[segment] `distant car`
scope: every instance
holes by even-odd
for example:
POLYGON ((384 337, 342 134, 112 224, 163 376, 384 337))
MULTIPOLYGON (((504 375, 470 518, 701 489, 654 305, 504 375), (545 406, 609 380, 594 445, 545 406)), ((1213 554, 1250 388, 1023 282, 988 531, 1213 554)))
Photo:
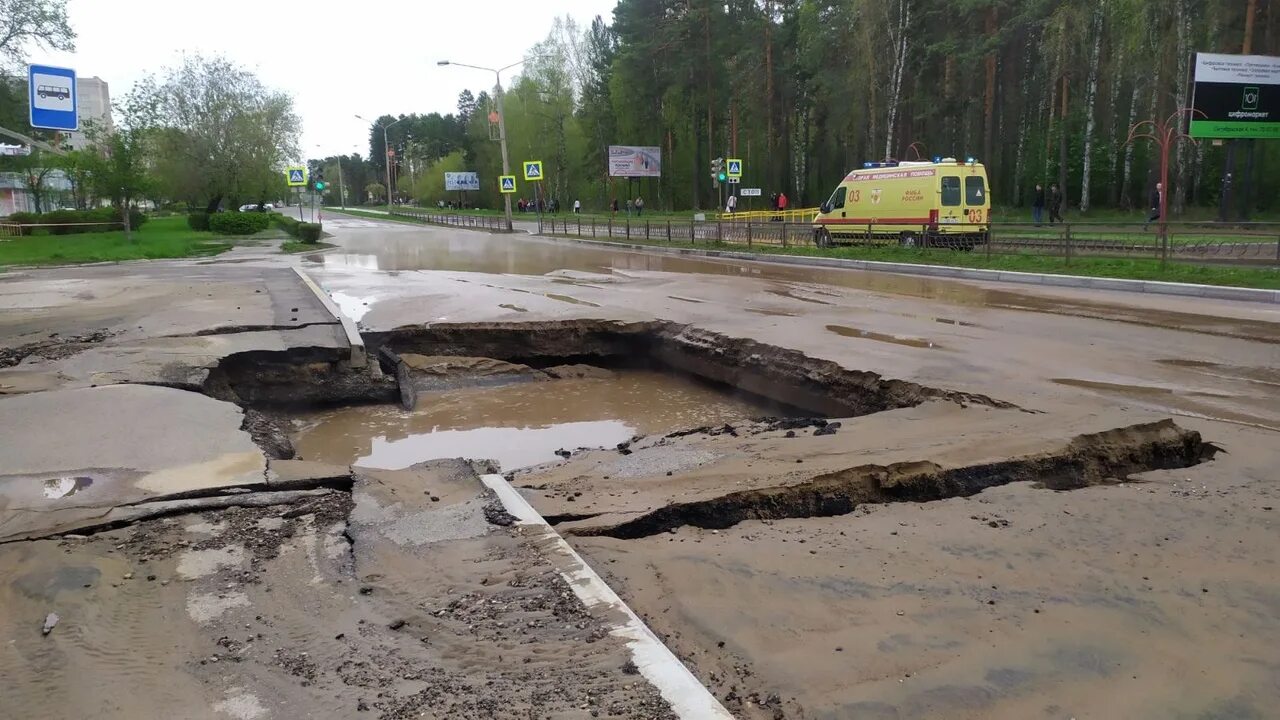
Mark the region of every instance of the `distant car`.
MULTIPOLYGON (((259 205, 255 202, 250 204, 246 204, 239 207, 239 212, 250 212, 259 211, 259 205)), ((262 205, 261 211, 268 212, 274 209, 274 206, 270 203, 266 203, 262 205)))

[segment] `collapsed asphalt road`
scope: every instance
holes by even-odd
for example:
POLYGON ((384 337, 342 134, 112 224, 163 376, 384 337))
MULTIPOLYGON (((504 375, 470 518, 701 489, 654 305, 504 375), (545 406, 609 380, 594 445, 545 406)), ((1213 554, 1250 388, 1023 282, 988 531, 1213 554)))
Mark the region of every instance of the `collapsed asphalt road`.
MULTIPOLYGON (((371 442, 355 422, 294 462, 292 416, 319 406, 377 403, 384 421, 422 409, 443 391, 435 357, 543 380, 521 417, 536 418, 536 392, 560 380, 561 367, 670 373, 789 411, 768 422, 735 417, 706 427, 663 427, 604 449, 566 448, 553 462, 511 476, 535 505, 737 717, 1261 717, 1275 701, 1275 428, 1280 428, 1275 310, 1245 304, 1140 298, 742 264, 691 261, 484 234, 341 219, 329 221, 340 249, 301 262, 360 328, 374 362, 353 368, 341 327, 279 260, 265 256, 41 271, 0 278, 0 675, 16 679, 15 705, 49 717, 665 717, 671 711, 610 633, 608 618, 568 596, 546 548, 505 524, 471 469, 448 460, 401 473, 349 468, 351 448, 371 442)), ((466 392, 499 394, 512 385, 485 377, 466 392)), ((443 371, 451 389, 471 371, 443 371)))

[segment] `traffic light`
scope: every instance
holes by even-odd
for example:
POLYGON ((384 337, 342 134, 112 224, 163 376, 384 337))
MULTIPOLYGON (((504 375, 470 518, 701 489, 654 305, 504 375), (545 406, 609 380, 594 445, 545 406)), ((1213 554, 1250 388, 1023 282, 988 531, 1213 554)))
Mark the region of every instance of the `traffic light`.
POLYGON ((315 181, 315 189, 318 191, 324 191, 328 185, 324 181, 315 181))
POLYGON ((324 180, 324 174, 323 167, 317 167, 313 175, 314 187, 316 191, 324 191, 328 184, 324 180))
POLYGON ((727 178, 724 166, 724 157, 718 157, 711 161, 711 174, 713 179, 718 183, 723 183, 727 178))

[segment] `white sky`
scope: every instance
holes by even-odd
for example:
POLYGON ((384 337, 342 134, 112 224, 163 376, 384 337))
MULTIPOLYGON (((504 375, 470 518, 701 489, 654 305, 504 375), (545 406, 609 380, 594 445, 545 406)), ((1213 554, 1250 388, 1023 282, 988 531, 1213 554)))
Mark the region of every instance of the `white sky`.
POLYGON ((29 47, 30 62, 73 67, 81 77, 98 76, 107 82, 114 101, 122 97, 142 75, 179 63, 182 52, 219 53, 256 72, 266 85, 290 93, 303 123, 302 152, 309 158, 368 150, 368 125, 354 117, 355 113, 374 120, 381 114, 455 112, 457 96, 465 88, 475 92, 492 87, 492 74, 463 68, 436 66, 440 59, 498 68, 520 60, 528 48, 546 38, 555 17, 568 14, 585 27, 597 13, 611 22, 616 0, 374 0, 362 3, 349 0, 223 0, 211 4, 181 0, 69 0, 70 21, 78 35, 76 52, 68 55, 29 47))

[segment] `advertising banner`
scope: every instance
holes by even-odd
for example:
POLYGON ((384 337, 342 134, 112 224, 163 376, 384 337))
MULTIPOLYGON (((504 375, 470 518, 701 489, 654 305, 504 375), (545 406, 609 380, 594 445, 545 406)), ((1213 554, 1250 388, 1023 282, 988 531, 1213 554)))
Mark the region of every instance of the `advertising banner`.
POLYGON ((614 177, 629 177, 633 178, 652 177, 660 177, 661 165, 661 148, 654 146, 632 146, 610 145, 609 150, 609 176, 614 177))
POLYGON ((474 172, 445 172, 445 191, 476 191, 480 190, 480 182, 478 173, 474 172))
POLYGON ((1190 135, 1197 138, 1265 138, 1280 139, 1280 57, 1196 53, 1192 106, 1195 110, 1190 119, 1190 135))

